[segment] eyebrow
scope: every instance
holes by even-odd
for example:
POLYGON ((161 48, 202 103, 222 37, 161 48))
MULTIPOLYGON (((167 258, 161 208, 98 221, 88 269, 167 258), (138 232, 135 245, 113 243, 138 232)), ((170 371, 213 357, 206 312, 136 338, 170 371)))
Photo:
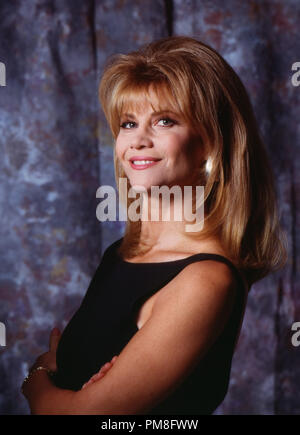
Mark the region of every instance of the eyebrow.
MULTIPOLYGON (((156 112, 152 112, 150 116, 158 116, 164 114, 171 114, 177 116, 179 116, 178 113, 174 112, 171 110, 165 109, 167 110, 163 110, 156 112)), ((131 113, 125 113, 120 115, 122 116, 120 117, 125 117, 133 119, 137 117, 133 114, 131 113)))

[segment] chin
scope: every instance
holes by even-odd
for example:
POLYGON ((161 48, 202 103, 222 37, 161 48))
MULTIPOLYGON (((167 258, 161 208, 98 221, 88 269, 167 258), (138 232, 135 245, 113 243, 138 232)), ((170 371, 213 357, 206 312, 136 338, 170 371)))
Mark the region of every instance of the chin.
POLYGON ((138 193, 142 193, 146 191, 149 193, 151 188, 142 184, 135 183, 129 187, 135 192, 138 193))
MULTIPOLYGON (((136 179, 129 180, 130 182, 130 187, 134 187, 134 190, 138 190, 135 188, 135 186, 140 187, 147 190, 148 191, 150 191, 152 186, 160 186, 164 185, 164 183, 160 181, 156 180, 144 180, 146 179, 141 177, 141 179, 140 180, 136 179)), ((139 190, 141 189, 137 189, 139 190)))

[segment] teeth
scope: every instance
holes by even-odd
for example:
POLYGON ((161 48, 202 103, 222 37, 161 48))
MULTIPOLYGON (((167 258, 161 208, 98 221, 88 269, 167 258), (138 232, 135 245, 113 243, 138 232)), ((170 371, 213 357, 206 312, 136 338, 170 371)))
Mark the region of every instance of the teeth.
POLYGON ((154 162, 153 161, 147 160, 140 160, 138 161, 134 161, 132 162, 136 165, 142 165, 150 163, 154 162))

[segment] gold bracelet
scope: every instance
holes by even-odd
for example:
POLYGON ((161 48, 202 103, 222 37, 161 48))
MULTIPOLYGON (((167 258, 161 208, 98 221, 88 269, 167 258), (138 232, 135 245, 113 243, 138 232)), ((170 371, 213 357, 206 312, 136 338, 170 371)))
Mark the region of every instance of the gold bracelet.
POLYGON ((45 367, 41 366, 38 366, 30 371, 23 381, 21 388, 21 391, 24 395, 23 387, 30 378, 33 373, 37 371, 44 370, 46 370, 50 377, 51 376, 53 375, 53 372, 49 369, 45 367))

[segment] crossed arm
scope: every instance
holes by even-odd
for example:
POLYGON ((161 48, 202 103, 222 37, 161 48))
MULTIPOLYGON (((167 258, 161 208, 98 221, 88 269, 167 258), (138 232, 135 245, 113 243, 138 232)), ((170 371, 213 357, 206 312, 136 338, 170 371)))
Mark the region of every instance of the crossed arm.
MULTIPOLYGON (((204 261, 190 264, 181 271, 164 289, 155 301, 152 313, 149 319, 124 348, 106 375, 97 381, 76 392, 57 388, 51 381, 46 371, 42 370, 34 373, 29 382, 24 385, 24 392, 33 414, 144 414, 163 400, 185 379, 221 333, 231 313, 236 295, 236 281, 230 269, 225 264, 212 261, 204 261)), ((50 335, 50 352, 41 356, 35 365, 47 365, 51 369, 57 345, 57 336, 50 335)))

